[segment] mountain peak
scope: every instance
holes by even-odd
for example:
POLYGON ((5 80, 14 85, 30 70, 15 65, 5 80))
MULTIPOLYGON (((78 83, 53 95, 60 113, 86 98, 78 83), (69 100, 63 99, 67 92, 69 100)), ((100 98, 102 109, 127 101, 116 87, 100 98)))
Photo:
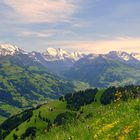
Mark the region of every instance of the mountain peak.
POLYGON ((13 55, 20 51, 20 50, 16 45, 8 44, 1 44, 0 47, 0 55, 4 56, 9 55, 13 55))
POLYGON ((83 55, 82 53, 76 52, 69 52, 64 50, 60 48, 54 49, 56 48, 48 48, 43 54, 46 60, 50 61, 63 60, 68 60, 75 61, 80 59, 83 55))
POLYGON ((47 53, 54 56, 58 55, 62 55, 61 56, 66 54, 68 53, 64 50, 60 48, 54 49, 56 48, 49 48, 46 50, 46 54, 47 53))
POLYGON ((129 61, 131 59, 131 55, 126 52, 120 51, 112 51, 107 54, 107 55, 114 59, 120 58, 118 59, 125 61, 129 61))

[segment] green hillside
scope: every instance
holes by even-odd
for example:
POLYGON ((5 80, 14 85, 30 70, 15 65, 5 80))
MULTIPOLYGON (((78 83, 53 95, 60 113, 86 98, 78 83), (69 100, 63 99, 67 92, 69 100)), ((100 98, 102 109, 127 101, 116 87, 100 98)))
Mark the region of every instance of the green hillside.
POLYGON ((140 127, 140 120, 139 122, 140 111, 139 113, 140 108, 139 103, 140 105, 140 100, 132 100, 128 102, 121 102, 117 104, 114 104, 106 106, 98 106, 94 103, 86 106, 82 108, 83 114, 80 119, 72 122, 66 125, 52 129, 52 131, 47 134, 38 135, 36 139, 37 140, 63 140, 68 139, 79 140, 102 140, 106 139, 107 140, 111 139, 112 140, 116 139, 121 140, 135 140, 139 138, 140 138, 140 131, 139 133, 140 127))
POLYGON ((10 56, 0 57, 0 116, 2 116, 0 120, 6 118, 11 115, 17 113, 24 108, 27 108, 35 105, 42 102, 46 101, 47 98, 57 98, 61 95, 68 93, 74 90, 75 86, 71 83, 49 73, 46 70, 42 65, 37 62, 34 61, 29 57, 27 55, 19 54, 20 55, 10 56))
POLYGON ((139 118, 140 114, 140 87, 136 86, 125 86, 127 87, 122 87, 114 88, 116 87, 111 87, 107 89, 91 89, 83 91, 76 92, 60 97, 59 100, 49 101, 48 103, 29 110, 27 110, 20 114, 10 118, 0 125, 0 138, 5 137, 5 140, 20 139, 26 139, 31 140, 29 139, 40 140, 64 140, 68 139, 73 140, 79 140, 79 139, 83 140, 102 139, 100 140, 108 139, 115 140, 113 139, 124 140, 134 140, 139 138, 140 136, 139 128, 140 124, 139 118))
POLYGON ((98 57, 94 59, 82 59, 75 63, 73 67, 69 70, 64 73, 65 77, 68 77, 66 78, 82 81, 88 83, 93 86, 96 87, 102 87, 117 86, 121 86, 133 84, 139 84, 140 74, 140 70, 134 67, 128 65, 122 62, 111 59, 107 59, 103 57, 98 57))

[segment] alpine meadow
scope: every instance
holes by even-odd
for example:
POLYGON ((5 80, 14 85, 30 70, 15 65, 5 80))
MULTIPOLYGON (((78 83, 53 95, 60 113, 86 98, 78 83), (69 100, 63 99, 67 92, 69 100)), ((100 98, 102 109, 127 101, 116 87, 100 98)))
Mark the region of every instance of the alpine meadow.
POLYGON ((0 26, 0 140, 140 140, 140 0, 135 0, 80 0, 33 0, 29 1, 25 0, 0 0, 0 15, 1 19, 0 26))

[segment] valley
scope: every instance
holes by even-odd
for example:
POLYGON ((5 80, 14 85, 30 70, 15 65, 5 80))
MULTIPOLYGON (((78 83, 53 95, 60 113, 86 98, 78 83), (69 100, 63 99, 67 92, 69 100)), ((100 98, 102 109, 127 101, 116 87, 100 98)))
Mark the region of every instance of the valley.
POLYGON ((140 88, 139 84, 140 72, 139 66, 140 62, 137 58, 138 54, 130 54, 123 52, 111 52, 108 54, 93 54, 69 53, 61 49, 56 50, 49 48, 46 53, 42 53, 32 52, 28 53, 14 46, 8 45, 0 46, 0 125, 0 139, 9 140, 18 140, 22 139, 33 140, 42 140, 47 139, 54 140, 61 139, 78 140, 79 138, 82 140, 102 139, 100 140, 109 139, 119 139, 117 140, 126 139, 139 139, 139 115, 140 88))

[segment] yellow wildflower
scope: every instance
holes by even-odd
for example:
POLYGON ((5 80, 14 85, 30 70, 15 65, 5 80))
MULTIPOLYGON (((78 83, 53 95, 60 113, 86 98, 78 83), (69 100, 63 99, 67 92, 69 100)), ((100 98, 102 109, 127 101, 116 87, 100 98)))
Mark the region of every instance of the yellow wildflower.
POLYGON ((127 126, 126 128, 125 126, 124 133, 127 134, 131 131, 133 126, 127 126))
POLYGON ((120 136, 118 140, 124 140, 125 138, 126 137, 122 136, 121 137, 120 136))

